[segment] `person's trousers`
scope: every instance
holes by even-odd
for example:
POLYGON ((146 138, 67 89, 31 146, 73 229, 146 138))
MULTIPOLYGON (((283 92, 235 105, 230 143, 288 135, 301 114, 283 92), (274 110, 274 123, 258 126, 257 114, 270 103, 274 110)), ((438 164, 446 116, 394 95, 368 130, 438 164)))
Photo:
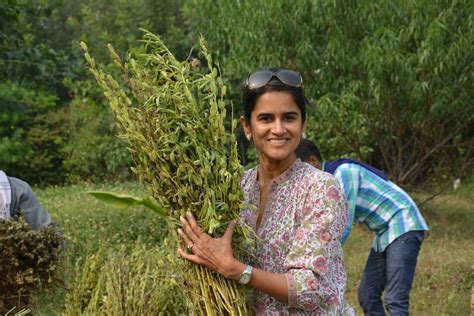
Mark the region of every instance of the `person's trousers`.
POLYGON ((371 249, 358 292, 359 302, 363 310, 365 315, 385 315, 384 306, 382 302, 382 293, 385 289, 384 300, 386 308, 390 316, 409 315, 409 297, 414 277, 419 251, 424 238, 424 231, 410 231, 400 236, 395 240, 382 252, 378 253, 371 249))

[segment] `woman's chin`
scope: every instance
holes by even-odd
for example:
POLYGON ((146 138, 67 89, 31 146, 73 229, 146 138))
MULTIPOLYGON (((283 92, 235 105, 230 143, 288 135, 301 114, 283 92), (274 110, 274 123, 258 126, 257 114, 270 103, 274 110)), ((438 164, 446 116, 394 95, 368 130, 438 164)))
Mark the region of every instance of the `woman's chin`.
POLYGON ((277 150, 276 151, 272 151, 265 154, 266 159, 273 161, 279 162, 280 161, 285 161, 294 158, 296 158, 294 151, 290 151, 286 150, 285 151, 277 150))

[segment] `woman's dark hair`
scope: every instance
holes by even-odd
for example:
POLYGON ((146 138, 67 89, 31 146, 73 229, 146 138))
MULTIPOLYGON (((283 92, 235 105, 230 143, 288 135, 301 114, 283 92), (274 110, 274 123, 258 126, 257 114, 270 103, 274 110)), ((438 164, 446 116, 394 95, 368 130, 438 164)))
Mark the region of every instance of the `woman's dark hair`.
MULTIPOLYGON (((302 117, 302 121, 305 122, 306 118, 306 106, 308 103, 307 99, 304 94, 302 87, 294 87, 283 84, 275 75, 266 85, 259 88, 251 89, 246 85, 245 85, 243 93, 243 115, 247 122, 250 123, 251 113, 254 109, 259 97, 268 92, 278 91, 290 93, 301 112, 302 117)), ((276 68, 270 68, 267 70, 274 71, 279 70, 276 68)))

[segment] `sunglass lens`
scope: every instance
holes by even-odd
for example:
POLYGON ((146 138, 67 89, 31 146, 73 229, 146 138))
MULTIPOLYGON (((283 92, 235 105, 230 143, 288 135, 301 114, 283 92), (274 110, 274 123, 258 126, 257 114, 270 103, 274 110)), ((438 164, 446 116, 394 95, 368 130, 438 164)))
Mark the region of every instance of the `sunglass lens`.
POLYGON ((300 75, 296 72, 291 70, 282 70, 277 73, 277 78, 285 84, 294 87, 300 87, 302 83, 302 79, 300 75))
POLYGON ((250 89, 254 89, 259 88, 264 86, 269 82, 273 75, 273 73, 269 71, 265 70, 260 70, 262 71, 257 71, 251 74, 248 78, 248 86, 250 89))

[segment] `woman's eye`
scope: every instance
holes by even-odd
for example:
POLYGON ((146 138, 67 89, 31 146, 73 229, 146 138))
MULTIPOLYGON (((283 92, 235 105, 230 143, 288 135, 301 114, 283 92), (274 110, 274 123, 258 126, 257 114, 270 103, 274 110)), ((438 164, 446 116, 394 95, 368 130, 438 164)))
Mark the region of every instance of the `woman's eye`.
POLYGON ((295 116, 286 116, 284 119, 289 122, 291 122, 297 119, 296 118, 295 116))
POLYGON ((263 116, 259 119, 264 122, 269 122, 271 121, 271 117, 269 116, 263 116))

